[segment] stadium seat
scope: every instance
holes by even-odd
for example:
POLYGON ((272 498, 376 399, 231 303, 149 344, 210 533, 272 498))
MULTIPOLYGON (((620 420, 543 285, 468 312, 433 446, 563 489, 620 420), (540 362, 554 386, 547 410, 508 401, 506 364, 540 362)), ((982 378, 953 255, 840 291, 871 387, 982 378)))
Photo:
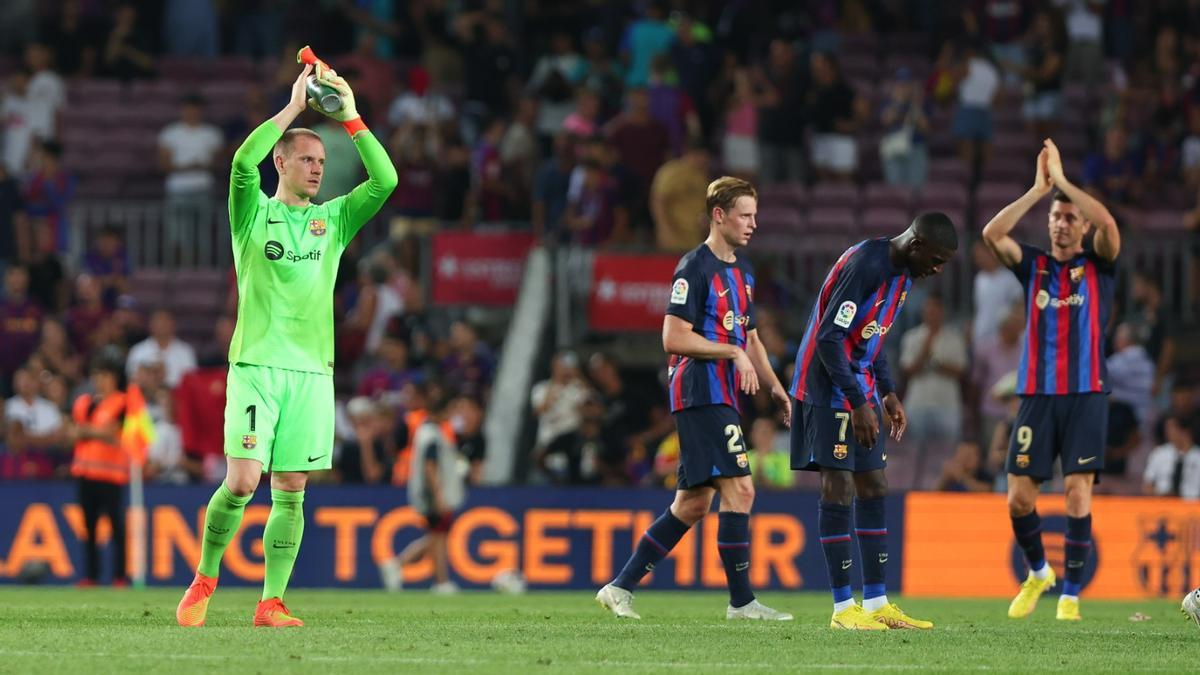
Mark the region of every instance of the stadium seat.
POLYGON ((802 232, 804 228, 804 221, 798 209, 786 206, 773 206, 761 208, 758 212, 756 219, 761 227, 774 231, 802 232))
POLYGON ((765 185, 759 190, 760 200, 760 209, 772 207, 788 206, 798 208, 805 206, 808 200, 808 192, 806 186, 802 183, 782 183, 765 185))
POLYGON ((882 183, 871 183, 865 187, 865 203, 867 207, 884 207, 908 210, 913 203, 913 194, 908 188, 882 183))
POLYGON ((815 184, 810 191, 810 202, 813 207, 833 207, 856 208, 860 205, 861 197, 858 186, 850 183, 829 182, 815 184))
POLYGON ((847 207, 818 207, 809 210, 807 231, 822 233, 840 233, 857 231, 857 223, 854 210, 847 207))
POLYGON ((907 209, 880 207, 869 207, 862 214, 860 221, 860 228, 864 236, 895 235, 907 228, 911 221, 910 213, 907 209))
POLYGON ((927 210, 932 209, 941 210, 965 208, 968 204, 969 194, 963 182, 931 182, 926 183, 914 199, 916 205, 927 210))

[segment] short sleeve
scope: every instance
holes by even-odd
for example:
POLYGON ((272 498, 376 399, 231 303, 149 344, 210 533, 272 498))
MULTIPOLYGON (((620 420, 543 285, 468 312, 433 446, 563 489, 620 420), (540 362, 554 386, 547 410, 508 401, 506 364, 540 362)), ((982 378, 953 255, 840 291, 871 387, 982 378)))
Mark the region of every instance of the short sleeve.
POLYGON ((707 281, 700 272, 699 265, 695 264, 694 259, 685 259, 676 270, 672 280, 671 291, 667 308, 666 314, 678 317, 694 326, 702 320, 704 315, 705 298, 708 294, 707 281))
POLYGON ((1024 243, 1018 243, 1022 252, 1021 260, 1017 263, 1008 267, 1016 276, 1024 288, 1027 285, 1032 275, 1038 257, 1046 254, 1041 249, 1024 243))

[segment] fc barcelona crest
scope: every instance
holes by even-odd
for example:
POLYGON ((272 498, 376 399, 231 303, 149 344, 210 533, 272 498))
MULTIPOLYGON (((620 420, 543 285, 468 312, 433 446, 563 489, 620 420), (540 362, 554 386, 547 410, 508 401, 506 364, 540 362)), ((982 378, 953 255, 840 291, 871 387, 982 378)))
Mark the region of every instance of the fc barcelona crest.
POLYGON ((1083 278, 1085 270, 1083 266, 1077 266, 1070 269, 1070 278, 1071 282, 1076 283, 1080 281, 1083 278))
POLYGON ((741 453, 736 456, 736 462, 739 468, 747 468, 748 464, 749 464, 748 459, 745 453, 741 453))
POLYGON ((314 236, 322 236, 326 234, 326 222, 322 219, 314 219, 309 221, 309 231, 314 236))
POLYGON ((1018 454, 1016 457, 1016 464, 1018 468, 1027 468, 1030 463, 1030 459, 1029 455, 1023 454, 1018 454))
POLYGON ((833 455, 835 459, 840 460, 845 459, 848 455, 848 448, 847 444, 835 444, 833 450, 833 455))
POLYGON ((254 434, 247 434, 242 436, 242 444, 243 448, 248 450, 255 448, 257 444, 256 435, 254 434))

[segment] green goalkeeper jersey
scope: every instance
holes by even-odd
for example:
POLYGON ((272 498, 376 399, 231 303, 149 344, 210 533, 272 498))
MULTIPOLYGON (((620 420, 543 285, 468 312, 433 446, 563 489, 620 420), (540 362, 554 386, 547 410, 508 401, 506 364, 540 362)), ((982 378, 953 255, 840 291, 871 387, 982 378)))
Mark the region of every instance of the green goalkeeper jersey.
POLYGON ((318 205, 288 206, 262 192, 257 166, 283 134, 271 120, 255 129, 235 153, 230 180, 229 207, 234 262, 237 275, 238 301, 237 321, 229 352, 229 363, 242 363, 324 374, 332 374, 334 346, 333 290, 340 258, 345 248, 361 228, 379 210, 397 183, 397 174, 383 147, 369 131, 356 132, 354 141, 368 173, 368 179, 343 196, 318 205))

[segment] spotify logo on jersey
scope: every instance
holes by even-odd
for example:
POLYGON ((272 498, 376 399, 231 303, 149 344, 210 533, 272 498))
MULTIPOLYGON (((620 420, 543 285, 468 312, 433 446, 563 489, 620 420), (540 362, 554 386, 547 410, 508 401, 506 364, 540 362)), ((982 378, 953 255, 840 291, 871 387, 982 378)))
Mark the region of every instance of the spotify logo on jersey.
POLYGON ((284 248, 282 244, 274 240, 270 240, 265 244, 264 251, 266 258, 272 261, 276 261, 282 258, 284 253, 284 248))

